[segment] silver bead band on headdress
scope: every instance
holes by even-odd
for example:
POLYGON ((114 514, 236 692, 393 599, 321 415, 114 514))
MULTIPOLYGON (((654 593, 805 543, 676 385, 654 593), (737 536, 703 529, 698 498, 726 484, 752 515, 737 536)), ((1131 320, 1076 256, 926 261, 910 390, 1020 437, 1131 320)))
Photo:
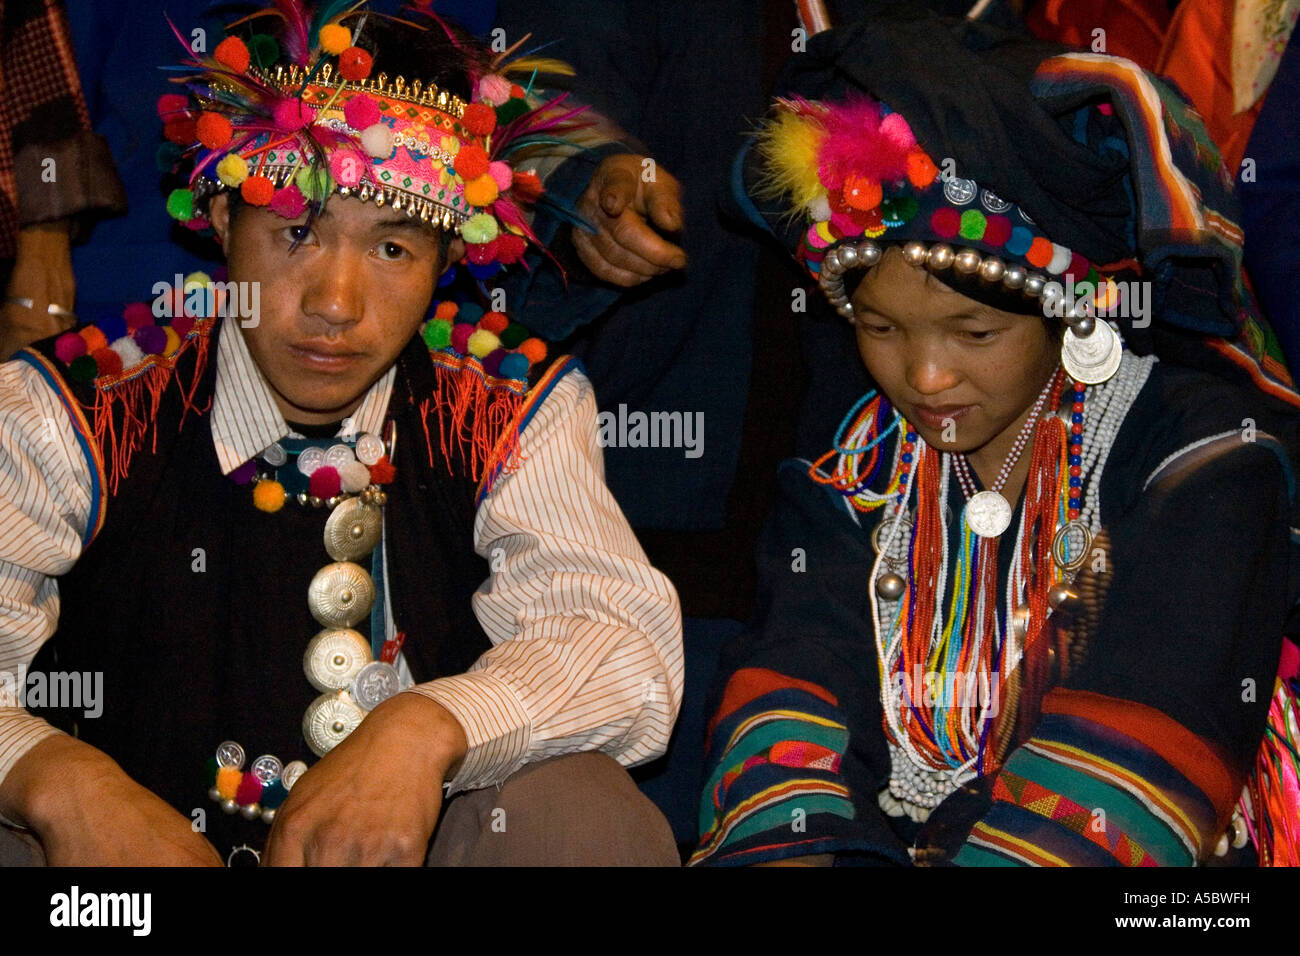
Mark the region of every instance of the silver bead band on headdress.
MULTIPOLYGON (((938 242, 928 245, 914 239, 902 247, 903 258, 910 265, 924 267, 933 273, 940 274, 949 270, 962 277, 977 276, 980 282, 990 286, 999 283, 1008 291, 1018 291, 1027 299, 1039 299, 1049 306, 1055 297, 1065 295, 1061 284, 1050 277, 1027 269, 1018 263, 1007 263, 995 256, 982 254, 973 248, 955 250, 946 243, 938 242)), ((836 311, 852 323, 853 309, 849 294, 845 288, 845 275, 852 270, 877 265, 883 254, 883 247, 875 241, 870 239, 842 245, 827 253, 821 263, 819 286, 836 311)), ((1081 337, 1089 336, 1095 324, 1088 303, 1081 299, 1063 319, 1081 337)))

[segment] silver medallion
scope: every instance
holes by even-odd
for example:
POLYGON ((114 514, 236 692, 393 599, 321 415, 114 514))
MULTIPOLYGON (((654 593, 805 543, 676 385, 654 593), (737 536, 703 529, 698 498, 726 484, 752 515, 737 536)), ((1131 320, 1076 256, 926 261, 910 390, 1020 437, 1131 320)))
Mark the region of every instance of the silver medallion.
POLYGON ((356 498, 349 498, 339 503, 330 515, 324 527, 324 543, 326 551, 336 561, 354 561, 369 555, 379 543, 382 530, 382 513, 379 509, 365 504, 356 498))
POLYGON ((385 452, 384 444, 380 438, 373 434, 367 432, 362 434, 357 441, 355 454, 357 459, 363 464, 368 466, 376 464, 385 452))
POLYGON ((317 446, 311 446, 304 449, 299 453, 297 461, 297 468, 303 474, 310 477, 324 462, 325 451, 317 446))
POLYGON ((365 714, 344 692, 322 694, 310 705, 304 715, 302 728, 304 738, 312 752, 321 758, 348 736, 364 720, 365 714))
POLYGON ((347 463, 356 460, 354 453, 348 445, 340 443, 332 446, 325 452, 323 461, 324 465, 332 467, 338 470, 347 463))
POLYGON ((981 537, 991 538, 1000 536, 1009 527, 1012 517, 1012 509, 1010 504, 1001 494, 991 491, 981 491, 974 495, 968 502, 964 510, 964 521, 972 532, 981 537))
POLYGON ((233 741, 225 741, 217 748, 216 757, 218 767, 242 769, 246 758, 246 753, 241 745, 233 741))
POLYGON ((1004 213, 1012 207, 1012 203, 1003 199, 988 189, 982 189, 980 192, 980 200, 981 204, 988 212, 996 214, 1004 213))
POLYGON ((1092 539, 1091 532, 1081 521, 1069 521, 1055 533, 1052 544, 1053 560, 1059 568, 1068 571, 1076 571, 1086 562, 1092 539))
POLYGON ((268 786, 280 778, 283 768, 283 764, 277 757, 268 754, 256 758, 251 765, 251 771, 264 786, 268 786))
POLYGON ((1122 356, 1122 346, 1119 336, 1107 322, 1098 321, 1090 335, 1080 337, 1070 328, 1065 331, 1061 352, 1061 359, 1066 372, 1076 380, 1088 385, 1097 385, 1109 380, 1119 368, 1122 356))
POLYGON ((363 618, 369 611, 374 599, 375 589, 369 574, 361 566, 348 562, 337 562, 322 568, 313 578, 309 586, 308 602, 310 611, 315 620, 327 628, 350 628, 363 618))
POLYGON ((371 648, 363 636, 355 630, 341 628, 322 630, 311 639, 304 654, 303 663, 305 675, 314 688, 321 691, 335 691, 347 688, 360 671, 372 660, 371 648))
POLYGON ((363 710, 368 712, 400 691, 400 680, 397 670, 391 665, 382 661, 373 661, 364 666, 355 677, 350 693, 355 703, 363 710))
POLYGON ((288 456, 284 448, 277 442, 270 445, 263 451, 261 457, 270 465, 277 468, 284 465, 287 461, 288 456))
POLYGON ((977 184, 971 179, 952 178, 945 182, 944 187, 945 198, 954 205, 960 206, 965 205, 974 200, 978 192, 977 184))
POLYGON ((298 780, 308 769, 306 764, 300 760, 295 760, 286 765, 281 774, 280 781, 286 791, 291 790, 298 780))

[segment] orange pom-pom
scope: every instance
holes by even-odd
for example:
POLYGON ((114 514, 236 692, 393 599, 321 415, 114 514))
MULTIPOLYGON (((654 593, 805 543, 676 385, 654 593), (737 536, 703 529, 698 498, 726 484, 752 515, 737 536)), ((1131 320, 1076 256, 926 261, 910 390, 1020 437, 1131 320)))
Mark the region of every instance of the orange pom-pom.
POLYGON ((391 463, 386 455, 380 457, 374 464, 369 466, 371 481, 375 484, 379 485, 391 483, 395 477, 395 468, 391 463))
POLYGON ((1025 259, 1036 268, 1044 268, 1051 262, 1054 252, 1052 243, 1044 237, 1035 237, 1025 255, 1025 259))
POLYGON ((283 507, 285 500, 285 492, 283 487, 278 481, 272 480, 258 481, 253 490, 253 500, 255 507, 264 512, 271 513, 277 512, 283 507))
POLYGON ((239 37, 231 36, 223 40, 216 48, 213 54, 218 63, 237 73, 243 73, 248 67, 250 63, 250 53, 246 45, 239 37))
POLYGON ((487 174, 489 169, 489 159, 484 149, 476 144, 470 143, 462 146, 454 159, 454 167, 458 175, 467 183, 487 174))
POLYGON ((218 113, 210 112, 203 112, 197 122, 197 135, 200 142, 209 149, 218 149, 225 146, 230 142, 233 132, 232 124, 226 117, 218 113))
POLYGON ((466 184, 464 192, 465 199, 472 207, 486 207, 498 198, 499 192, 496 182, 490 175, 484 175, 476 178, 466 184))
POLYGON ((938 174, 939 170, 927 154, 918 148, 909 153, 907 157, 906 166, 908 179, 915 188, 922 189, 928 188, 938 174))
POLYGON ((352 35, 350 30, 338 23, 332 23, 321 27, 319 34, 319 40, 322 50, 331 55, 336 55, 345 51, 352 44, 352 35))
POLYGON ((92 354, 97 351, 107 347, 109 343, 104 333, 96 327, 92 326, 86 326, 79 330, 78 334, 85 340, 88 354, 92 354))
POLYGON ((354 46, 346 49, 339 55, 338 72, 346 80, 356 82, 366 79, 370 74, 373 64, 373 59, 370 53, 359 47, 354 46))
POLYGON ((478 323, 478 328, 494 333, 499 335, 509 324, 509 318, 505 313, 494 311, 486 313, 478 323))
POLYGON ((540 363, 546 358, 547 352, 546 342, 536 337, 527 339, 520 344, 517 351, 521 352, 529 361, 533 365, 540 363))
POLYGON ((492 133, 496 127, 497 119, 495 109, 483 103, 471 103, 465 107, 461 122, 465 129, 472 134, 478 136, 486 136, 492 133))
POLYGON ((860 176, 851 176, 846 179, 843 189, 843 200, 851 208, 862 211, 873 209, 880 204, 882 197, 882 191, 879 182, 860 176))
POLYGON ((275 192, 275 185, 268 177, 257 175, 244 180, 240 187, 241 196, 248 204, 258 206, 265 206, 269 204, 275 192))
POLYGON ((542 182, 533 170, 514 171, 512 193, 525 203, 536 201, 545 191, 542 182))
POLYGON ((459 311, 459 304, 452 301, 442 301, 437 306, 435 310, 435 318, 448 321, 452 320, 459 311))

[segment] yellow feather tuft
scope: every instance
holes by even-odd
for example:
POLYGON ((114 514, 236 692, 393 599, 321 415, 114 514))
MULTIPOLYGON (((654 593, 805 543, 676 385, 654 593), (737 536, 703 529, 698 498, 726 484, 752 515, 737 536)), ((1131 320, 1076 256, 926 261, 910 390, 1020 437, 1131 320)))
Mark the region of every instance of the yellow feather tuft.
POLYGON ((814 119, 788 110, 780 110, 775 117, 764 122, 759 128, 756 138, 756 146, 762 159, 765 174, 759 188, 762 195, 772 198, 788 193, 797 209, 826 192, 817 175, 817 155, 825 136, 825 130, 814 119))
POLYGON ((541 57, 524 57, 510 63, 503 67, 502 72, 507 73, 532 73, 535 69, 538 73, 545 74, 571 76, 576 75, 573 67, 561 60, 541 57))

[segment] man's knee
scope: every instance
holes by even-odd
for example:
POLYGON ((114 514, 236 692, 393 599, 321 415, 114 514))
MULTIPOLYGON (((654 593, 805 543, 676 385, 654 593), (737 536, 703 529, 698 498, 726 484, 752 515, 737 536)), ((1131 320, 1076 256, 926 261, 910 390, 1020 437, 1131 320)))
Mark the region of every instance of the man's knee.
POLYGON ((460 795, 452 800, 435 836, 430 865, 590 865, 679 866, 680 861, 668 822, 616 761, 601 752, 583 752, 526 765, 499 786, 460 795))

